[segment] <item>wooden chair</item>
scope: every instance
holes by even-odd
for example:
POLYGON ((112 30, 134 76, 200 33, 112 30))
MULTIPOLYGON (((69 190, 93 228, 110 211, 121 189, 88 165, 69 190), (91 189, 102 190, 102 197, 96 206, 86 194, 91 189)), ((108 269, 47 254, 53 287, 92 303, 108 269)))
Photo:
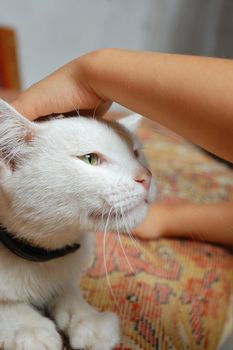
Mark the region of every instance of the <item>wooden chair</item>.
POLYGON ((8 93, 12 91, 19 91, 21 87, 21 82, 19 69, 19 65, 17 51, 17 40, 15 31, 13 29, 4 27, 0 27, 0 83, 1 97, 7 91, 8 93))

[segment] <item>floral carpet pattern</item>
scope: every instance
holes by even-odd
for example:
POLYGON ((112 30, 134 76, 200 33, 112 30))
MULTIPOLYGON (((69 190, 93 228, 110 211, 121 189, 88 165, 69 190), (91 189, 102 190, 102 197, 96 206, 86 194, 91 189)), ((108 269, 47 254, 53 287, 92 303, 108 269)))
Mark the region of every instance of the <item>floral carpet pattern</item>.
MULTIPOLYGON (((121 345, 115 350, 197 350, 206 349, 210 350, 219 349, 224 341, 233 330, 233 252, 223 247, 191 240, 173 239, 161 239, 147 243, 133 240, 127 235, 108 234, 106 241, 106 251, 104 251, 103 234, 99 233, 96 236, 96 257, 93 265, 82 279, 82 287, 87 301, 100 310, 108 310, 116 312, 121 320, 121 345), (104 252, 107 261, 107 275, 104 267, 104 252)), ((140 131, 140 136, 145 146, 145 151, 150 161, 150 167, 157 180, 158 190, 158 200, 167 203, 172 201, 185 202, 213 202, 225 200, 233 200, 233 172, 227 166, 216 161, 203 152, 180 137, 149 121, 144 121, 140 131)))

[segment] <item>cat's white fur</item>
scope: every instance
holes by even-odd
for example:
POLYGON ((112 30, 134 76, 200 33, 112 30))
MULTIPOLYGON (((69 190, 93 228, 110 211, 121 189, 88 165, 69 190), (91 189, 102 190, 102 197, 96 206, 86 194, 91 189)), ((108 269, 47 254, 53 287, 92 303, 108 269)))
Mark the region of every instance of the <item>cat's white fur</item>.
MULTIPOLYGON (((109 312, 99 313, 84 301, 78 283, 79 278, 92 263, 94 252, 93 232, 104 229, 108 220, 108 229, 116 229, 116 210, 118 215, 118 229, 124 231, 125 220, 130 229, 143 220, 148 208, 148 202, 154 198, 155 186, 153 180, 148 189, 143 185, 143 178, 150 176, 145 168, 146 162, 141 153, 137 160, 132 150, 139 141, 124 128, 90 118, 81 117, 56 119, 41 123, 34 123, 27 120, 5 102, 0 99, 0 223, 19 238, 25 239, 32 244, 51 249, 59 248, 78 242, 82 245, 77 252, 45 263, 31 262, 16 256, 0 243, 0 344, 4 350, 58 350, 62 348, 62 343, 56 327, 66 333, 73 349, 110 350, 119 342, 119 325, 117 317, 109 312), (102 160, 101 164, 93 166, 82 161, 79 157, 91 153, 98 153, 102 160), (44 309, 49 313, 55 323, 43 314, 44 309), (125 219, 121 217, 123 211, 125 219)), ((129 125, 134 130, 136 117, 121 120, 122 125, 129 125)))

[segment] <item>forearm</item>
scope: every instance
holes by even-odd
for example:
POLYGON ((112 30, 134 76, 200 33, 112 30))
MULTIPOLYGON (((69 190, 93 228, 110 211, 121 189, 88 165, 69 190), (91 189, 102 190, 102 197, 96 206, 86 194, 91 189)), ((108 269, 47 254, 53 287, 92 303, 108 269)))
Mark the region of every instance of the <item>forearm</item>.
POLYGON ((195 239, 224 244, 233 245, 233 202, 221 202, 223 203, 209 204, 188 204, 172 206, 170 212, 168 207, 167 216, 162 229, 162 236, 179 237, 193 238, 195 239))
POLYGON ((224 158, 233 162, 233 61, 229 60, 147 52, 141 52, 116 49, 105 49, 90 53, 71 62, 22 93, 13 104, 16 109, 30 119, 35 119, 39 117, 53 113, 64 113, 75 109, 84 110, 90 110, 101 116, 107 110, 111 101, 115 101, 128 108, 162 124, 187 138, 191 141, 224 158))
POLYGON ((74 62, 74 72, 77 66, 77 80, 82 66, 81 74, 84 74, 84 79, 97 95, 107 100, 115 101, 179 133, 193 142, 226 159, 233 161, 233 61, 229 60, 166 54, 147 52, 138 52, 116 49, 96 51, 81 58, 83 65, 79 66, 74 62))

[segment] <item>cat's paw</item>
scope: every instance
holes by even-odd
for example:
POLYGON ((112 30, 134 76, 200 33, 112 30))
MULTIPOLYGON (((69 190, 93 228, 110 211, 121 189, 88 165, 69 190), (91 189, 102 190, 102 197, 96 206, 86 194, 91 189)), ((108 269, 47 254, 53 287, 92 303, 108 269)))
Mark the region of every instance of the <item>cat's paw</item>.
POLYGON ((5 335, 3 340, 1 341, 1 345, 2 349, 7 350, 62 350, 62 343, 61 338, 57 331, 56 331, 55 327, 51 321, 50 322, 49 326, 34 327, 30 326, 20 328, 5 335))
POLYGON ((72 318, 68 330, 69 338, 71 346, 75 349, 106 350, 110 350, 114 348, 119 343, 120 339, 119 325, 119 321, 116 315, 110 312, 96 312, 86 315, 81 318, 75 315, 72 318))

